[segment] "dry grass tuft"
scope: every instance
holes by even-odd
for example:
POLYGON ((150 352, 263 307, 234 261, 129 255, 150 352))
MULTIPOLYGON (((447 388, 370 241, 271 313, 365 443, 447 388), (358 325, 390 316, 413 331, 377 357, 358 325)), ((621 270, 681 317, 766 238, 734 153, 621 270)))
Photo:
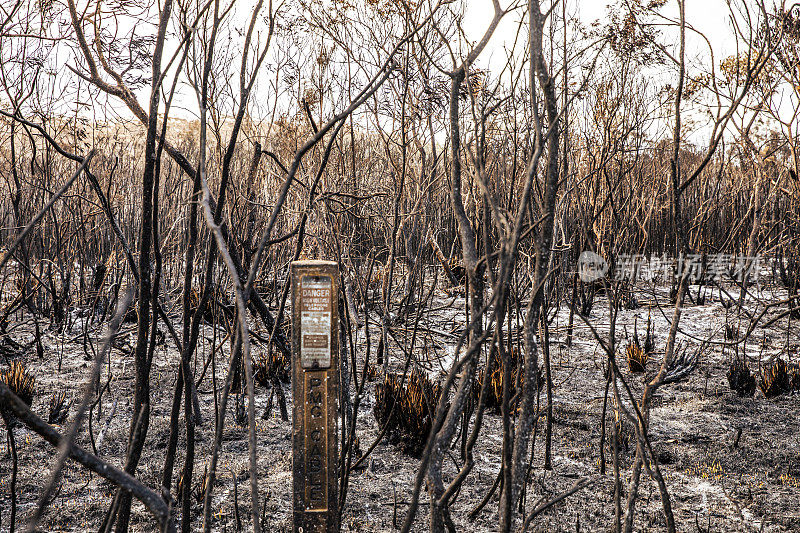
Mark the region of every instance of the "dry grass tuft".
POLYGON ((766 398, 773 398, 789 391, 790 389, 790 382, 786 363, 780 358, 776 358, 770 368, 762 372, 759 383, 759 387, 766 398))
MULTIPOLYGON (((0 381, 6 384, 11 391, 23 401, 26 405, 31 406, 35 395, 35 378, 28 370, 26 365, 20 361, 11 361, 9 367, 0 373, 0 381)), ((13 425, 16 425, 16 418, 9 410, 0 404, 0 414, 13 425)))
POLYGON ((629 343, 626 349, 626 354, 629 370, 633 373, 644 373, 646 369, 646 364, 649 357, 648 353, 639 345, 638 340, 634 340, 634 342, 629 343))
POLYGON ((247 404, 243 394, 237 394, 235 398, 234 419, 237 426, 242 427, 247 427, 248 423, 247 408, 247 404))
MULTIPOLYGON (((223 324, 233 319, 234 313, 234 307, 221 287, 217 286, 211 289, 208 300, 203 308, 202 317, 205 322, 211 324, 223 324)), ((190 295, 190 313, 194 316, 201 302, 202 293, 196 288, 192 288, 190 295)))
MULTIPOLYGON (((490 365, 489 386, 486 402, 486 407, 497 412, 502 408, 504 371, 500 353, 495 351, 490 365)), ((510 367, 510 396, 513 397, 516 393, 519 374, 522 366, 522 360, 516 347, 513 347, 509 353, 510 367)), ((473 390, 473 398, 476 406, 479 399, 481 387, 484 379, 486 369, 482 369, 478 374, 476 382, 473 390)), ((538 381, 537 386, 543 382, 541 367, 537 375, 538 381)))
POLYGON ((279 351, 273 351, 267 355, 262 355, 255 358, 253 362, 253 376, 256 383, 266 387, 271 387, 274 381, 277 380, 282 383, 289 383, 291 378, 291 361, 279 351))
MULTIPOLYGON (((200 480, 191 487, 190 493, 196 504, 199 505, 203 503, 203 500, 206 489, 207 477, 207 464, 203 475, 200 480)), ((178 501, 181 502, 183 497, 184 479, 182 471, 176 487, 178 497, 178 501)))
POLYGON ((387 426, 386 433, 391 443, 398 446, 403 452, 413 456, 419 456, 423 450, 432 426, 441 393, 441 385, 433 382, 422 371, 414 370, 406 376, 405 381, 400 374, 388 374, 376 386, 376 400, 373 413, 380 427, 387 426))
POLYGON ((756 384, 755 378, 751 373, 746 361, 735 359, 730 365, 727 374, 727 378, 731 389, 737 392, 738 396, 753 396, 755 392, 756 384))
POLYGON ((61 391, 59 392, 54 392, 50 397, 48 409, 48 424, 62 424, 67 420, 72 402, 67 400, 66 391, 61 391))
POLYGON ((796 392, 800 392, 800 366, 796 363, 789 365, 789 371, 788 369, 789 377, 789 386, 791 391, 796 392))
POLYGON ((377 380, 378 376, 378 372, 377 367, 373 364, 367 362, 366 368, 363 376, 367 382, 373 382, 377 380))
MULTIPOLYGON (((614 397, 612 401, 614 424, 618 440, 618 444, 620 452, 629 453, 636 448, 636 430, 621 411, 614 397)), ((613 433, 612 437, 606 442, 610 452, 613 450, 613 433)))

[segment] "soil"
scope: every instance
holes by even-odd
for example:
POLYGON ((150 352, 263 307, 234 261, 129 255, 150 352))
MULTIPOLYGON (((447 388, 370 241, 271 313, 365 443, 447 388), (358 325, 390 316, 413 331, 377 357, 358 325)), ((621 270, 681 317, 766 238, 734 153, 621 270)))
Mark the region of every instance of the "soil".
MULTIPOLYGON (((768 400, 758 390, 754 397, 741 397, 729 388, 726 377, 732 349, 713 344, 701 354, 700 364, 685 381, 661 388, 654 397, 649 435, 668 485, 678 531, 800 531, 800 395, 785 394, 768 400)), ((544 423, 538 425, 526 503, 528 508, 571 487, 580 477, 591 476, 595 483, 549 509, 533 521, 528 531, 611 531, 613 519, 613 478, 609 448, 603 449, 608 473, 600 475, 600 423, 604 400, 603 355, 589 328, 576 316, 572 346, 565 344, 568 311, 563 305, 550 325, 553 392, 552 470, 544 470, 544 423)), ((342 524, 343 531, 392 531, 403 522, 418 462, 387 442, 380 442, 365 462, 366 467, 352 474, 342 524)), ((271 391, 259 386, 256 393, 259 487, 265 507, 264 531, 286 531, 291 529, 292 493, 291 423, 281 420, 278 408, 262 419, 271 391)), ((112 372, 109 389, 92 415, 91 428, 99 456, 121 467, 132 413, 133 363, 133 325, 125 325, 101 377, 104 383, 112 372)), ((78 397, 91 369, 85 351, 81 310, 73 311, 73 326, 61 332, 46 330, 43 335, 44 358, 32 353, 20 356, 37 379, 33 410, 46 419, 50 394, 65 390, 69 399, 78 397)), ((41 527, 48 531, 97 531, 114 492, 111 484, 70 462, 41 527)), ((475 451, 475 466, 450 510, 458 531, 495 531, 498 519, 497 493, 474 520, 467 517, 491 487, 500 469, 501 417, 489 412, 475 451)), ((237 515, 245 530, 250 530, 247 432, 228 415, 214 498, 213 531, 236 531, 237 515)), ((169 341, 156 352, 152 375, 152 419, 137 477, 154 489, 160 482, 178 354, 169 341)), ((655 374, 662 357, 651 355, 645 376, 629 374, 623 352, 635 321, 641 337, 650 314, 654 327, 656 350, 663 350, 672 311, 667 288, 637 287, 638 309, 621 309, 616 331, 620 366, 638 399, 646 376, 655 374)), ((463 325, 463 299, 438 289, 432 307, 444 308, 422 319, 416 354, 430 362, 429 373, 438 378, 453 356, 456 337, 463 325)), ((22 525, 36 504, 55 458, 52 447, 26 428, 14 429, 19 454, 18 523, 22 525)), ((725 323, 738 324, 739 316, 724 307, 715 289, 701 306, 689 304, 682 313, 680 339, 691 352, 705 339, 723 343, 725 323)), ((797 363, 798 329, 784 318, 756 331, 744 348, 753 372, 776 355, 797 363)), ((194 483, 199 484, 214 434, 214 399, 212 381, 207 376, 198 391, 204 424, 197 430, 197 458, 194 483)), ((664 517, 657 487, 644 471, 636 511, 636 531, 664 531, 664 517)), ((204 327, 199 359, 207 358, 216 344, 216 380, 222 381, 229 348, 223 331, 204 327)), ((8 531, 11 461, 5 438, 0 440, 0 531, 8 531)), ((374 383, 369 383, 358 417, 358 433, 363 451, 375 440, 379 429, 373 416, 374 383)), ((786 296, 766 279, 758 292, 760 303, 749 297, 744 310, 754 314, 786 296)), ((602 336, 608 334, 608 303, 601 294, 588 318, 602 336)), ((153 520, 141 504, 134 503, 133 531, 155 531, 153 520)), ((10 328, 12 338, 23 344, 33 338, 30 316, 17 316, 19 326, 10 328)), ((414 531, 424 531, 427 525, 427 497, 423 491, 414 531)), ((445 479, 452 479, 460 454, 457 446, 445 461, 445 479)), ((628 480, 634 449, 622 452, 622 481, 628 480)), ((766 311, 761 325, 787 308, 779 305, 766 311)), ((194 526, 201 527, 202 504, 194 501, 194 526)), ((77 442, 90 451, 92 446, 85 426, 77 442)), ((371 316, 372 347, 377 346, 377 316, 371 316)), ((406 325, 396 323, 396 338, 404 342, 406 325)), ((364 326, 355 338, 363 358, 364 326)), ((87 340, 96 343, 102 329, 95 327, 87 340)), ((182 465, 183 434, 176 469, 182 465)), ((291 417, 291 387, 285 387, 291 417)), ((392 356, 400 359, 402 352, 393 345, 392 356)), ((611 402, 607 420, 614 420, 611 402)), ((735 287, 724 287, 734 297, 735 287)), ((265 349, 256 343, 255 354, 265 349)), ((747 317, 741 314, 743 332, 747 317)))

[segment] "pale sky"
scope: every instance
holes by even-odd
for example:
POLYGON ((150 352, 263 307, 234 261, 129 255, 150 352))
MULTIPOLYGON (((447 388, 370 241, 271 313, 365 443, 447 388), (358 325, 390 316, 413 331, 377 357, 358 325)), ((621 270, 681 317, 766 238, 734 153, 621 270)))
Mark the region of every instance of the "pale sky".
MULTIPOLYGON (((687 22, 706 34, 714 48, 716 66, 718 67, 721 60, 735 51, 735 43, 729 21, 727 0, 686 0, 687 22)), ((506 7, 517 1, 522 7, 504 18, 486 49, 478 60, 478 66, 498 72, 506 62, 503 48, 512 46, 518 24, 519 18, 526 15, 526 2, 522 0, 500 0, 502 6, 506 7)), ((493 14, 492 0, 466 0, 464 27, 470 40, 477 41, 483 34, 493 14)), ((588 28, 596 19, 603 25, 607 20, 609 0, 566 0, 568 18, 577 13, 582 24, 588 28)), ((687 58, 691 61, 693 57, 700 59, 699 63, 708 68, 708 53, 704 42, 691 32, 687 32, 687 58)), ((180 98, 173 109, 172 116, 194 118, 196 105, 194 94, 187 94, 185 98, 180 98)), ((664 83, 668 83, 676 75, 669 64, 658 67, 656 75, 664 77, 664 83)), ((677 16, 677 0, 670 0, 663 9, 665 13, 677 16)), ((517 46, 526 46, 527 35, 521 35, 517 46)), ((146 101, 147 89, 143 89, 142 102, 146 101)), ((128 115, 127 110, 119 109, 123 115, 128 115)), ((558 18, 561 10, 560 6, 556 8, 558 18)), ((675 29, 664 29, 667 33, 675 29)), ((522 50, 517 51, 518 58, 522 50)), ((746 2, 751 0, 736 0, 746 2)))
MULTIPOLYGON (((751 0, 686 0, 686 15, 687 25, 704 34, 713 49, 715 70, 718 76, 720 63, 727 57, 736 53, 736 40, 730 16, 729 2, 739 6, 746 3, 752 11, 753 7, 751 0)), ((505 62, 504 47, 512 46, 520 15, 527 17, 527 2, 519 1, 521 8, 505 17, 478 62, 480 67, 497 72, 505 62)), ((694 31, 687 30, 686 41, 687 77, 711 71, 711 64, 708 43, 694 31)), ((464 27, 470 40, 477 41, 481 37, 492 18, 493 12, 492 0, 468 0, 464 23, 464 27)), ((583 26, 588 28, 597 20, 601 26, 608 22, 608 0, 567 0, 567 18, 577 15, 583 26)), ((677 78, 677 67, 668 61, 663 64, 648 68, 646 72, 648 79, 662 85, 674 85, 677 78)), ((689 140, 699 144, 706 144, 709 129, 704 127, 708 120, 698 107, 693 111, 687 109, 688 116, 694 116, 698 119, 695 130, 685 130, 689 140)), ((663 41, 667 47, 673 46, 672 54, 677 51, 678 37, 677 28, 664 19, 665 26, 661 29, 663 41)), ((678 19, 678 0, 669 0, 660 12, 674 20, 678 19)), ((516 0, 500 0, 501 6, 505 8, 516 0)), ((524 35, 518 46, 527 46, 527 39, 524 35)), ((555 8, 557 18, 561 16, 561 5, 555 8)), ((550 5, 548 1, 543 0, 543 8, 550 5)), ((737 17, 742 20, 741 13, 737 17)), ((562 27, 559 20, 557 26, 562 27)))
MULTIPOLYGON (((714 48, 717 63, 726 56, 732 54, 736 48, 730 23, 728 3, 724 0, 686 0, 686 15, 687 23, 706 35, 714 48)), ((492 0, 468 0, 468 4, 464 24, 470 38, 476 40, 480 38, 493 15, 492 0)), ((578 14, 581 21, 587 27, 597 19, 601 24, 607 21, 609 0, 567 0, 567 16, 578 14)), ((485 62, 488 57, 502 55, 497 53, 504 45, 511 46, 517 26, 516 22, 525 10, 524 6, 515 13, 507 15, 496 32, 483 57, 485 62)), ((687 35, 687 55, 707 54, 707 45, 695 34, 690 31, 687 35)), ((663 13, 677 18, 677 1, 669 1, 663 9, 663 13)), ((501 6, 505 8, 515 0, 501 0, 501 6)))

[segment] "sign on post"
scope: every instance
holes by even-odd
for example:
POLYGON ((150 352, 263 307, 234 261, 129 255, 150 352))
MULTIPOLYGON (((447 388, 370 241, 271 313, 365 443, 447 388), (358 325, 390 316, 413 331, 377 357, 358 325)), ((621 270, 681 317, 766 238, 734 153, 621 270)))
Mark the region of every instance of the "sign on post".
POLYGON ((338 264, 330 261, 296 261, 291 264, 292 302, 292 357, 293 417, 293 520, 295 533, 338 532, 338 453, 337 422, 339 379, 338 356, 338 264))

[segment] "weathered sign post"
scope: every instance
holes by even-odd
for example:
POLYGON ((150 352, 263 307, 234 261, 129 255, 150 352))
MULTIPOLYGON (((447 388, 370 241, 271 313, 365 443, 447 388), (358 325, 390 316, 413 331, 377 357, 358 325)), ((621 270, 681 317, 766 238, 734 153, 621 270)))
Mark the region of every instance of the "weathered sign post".
POLYGON ((292 292, 293 475, 293 520, 295 533, 338 532, 338 454, 337 421, 339 383, 338 343, 338 264, 330 261, 296 261, 291 264, 292 292))

